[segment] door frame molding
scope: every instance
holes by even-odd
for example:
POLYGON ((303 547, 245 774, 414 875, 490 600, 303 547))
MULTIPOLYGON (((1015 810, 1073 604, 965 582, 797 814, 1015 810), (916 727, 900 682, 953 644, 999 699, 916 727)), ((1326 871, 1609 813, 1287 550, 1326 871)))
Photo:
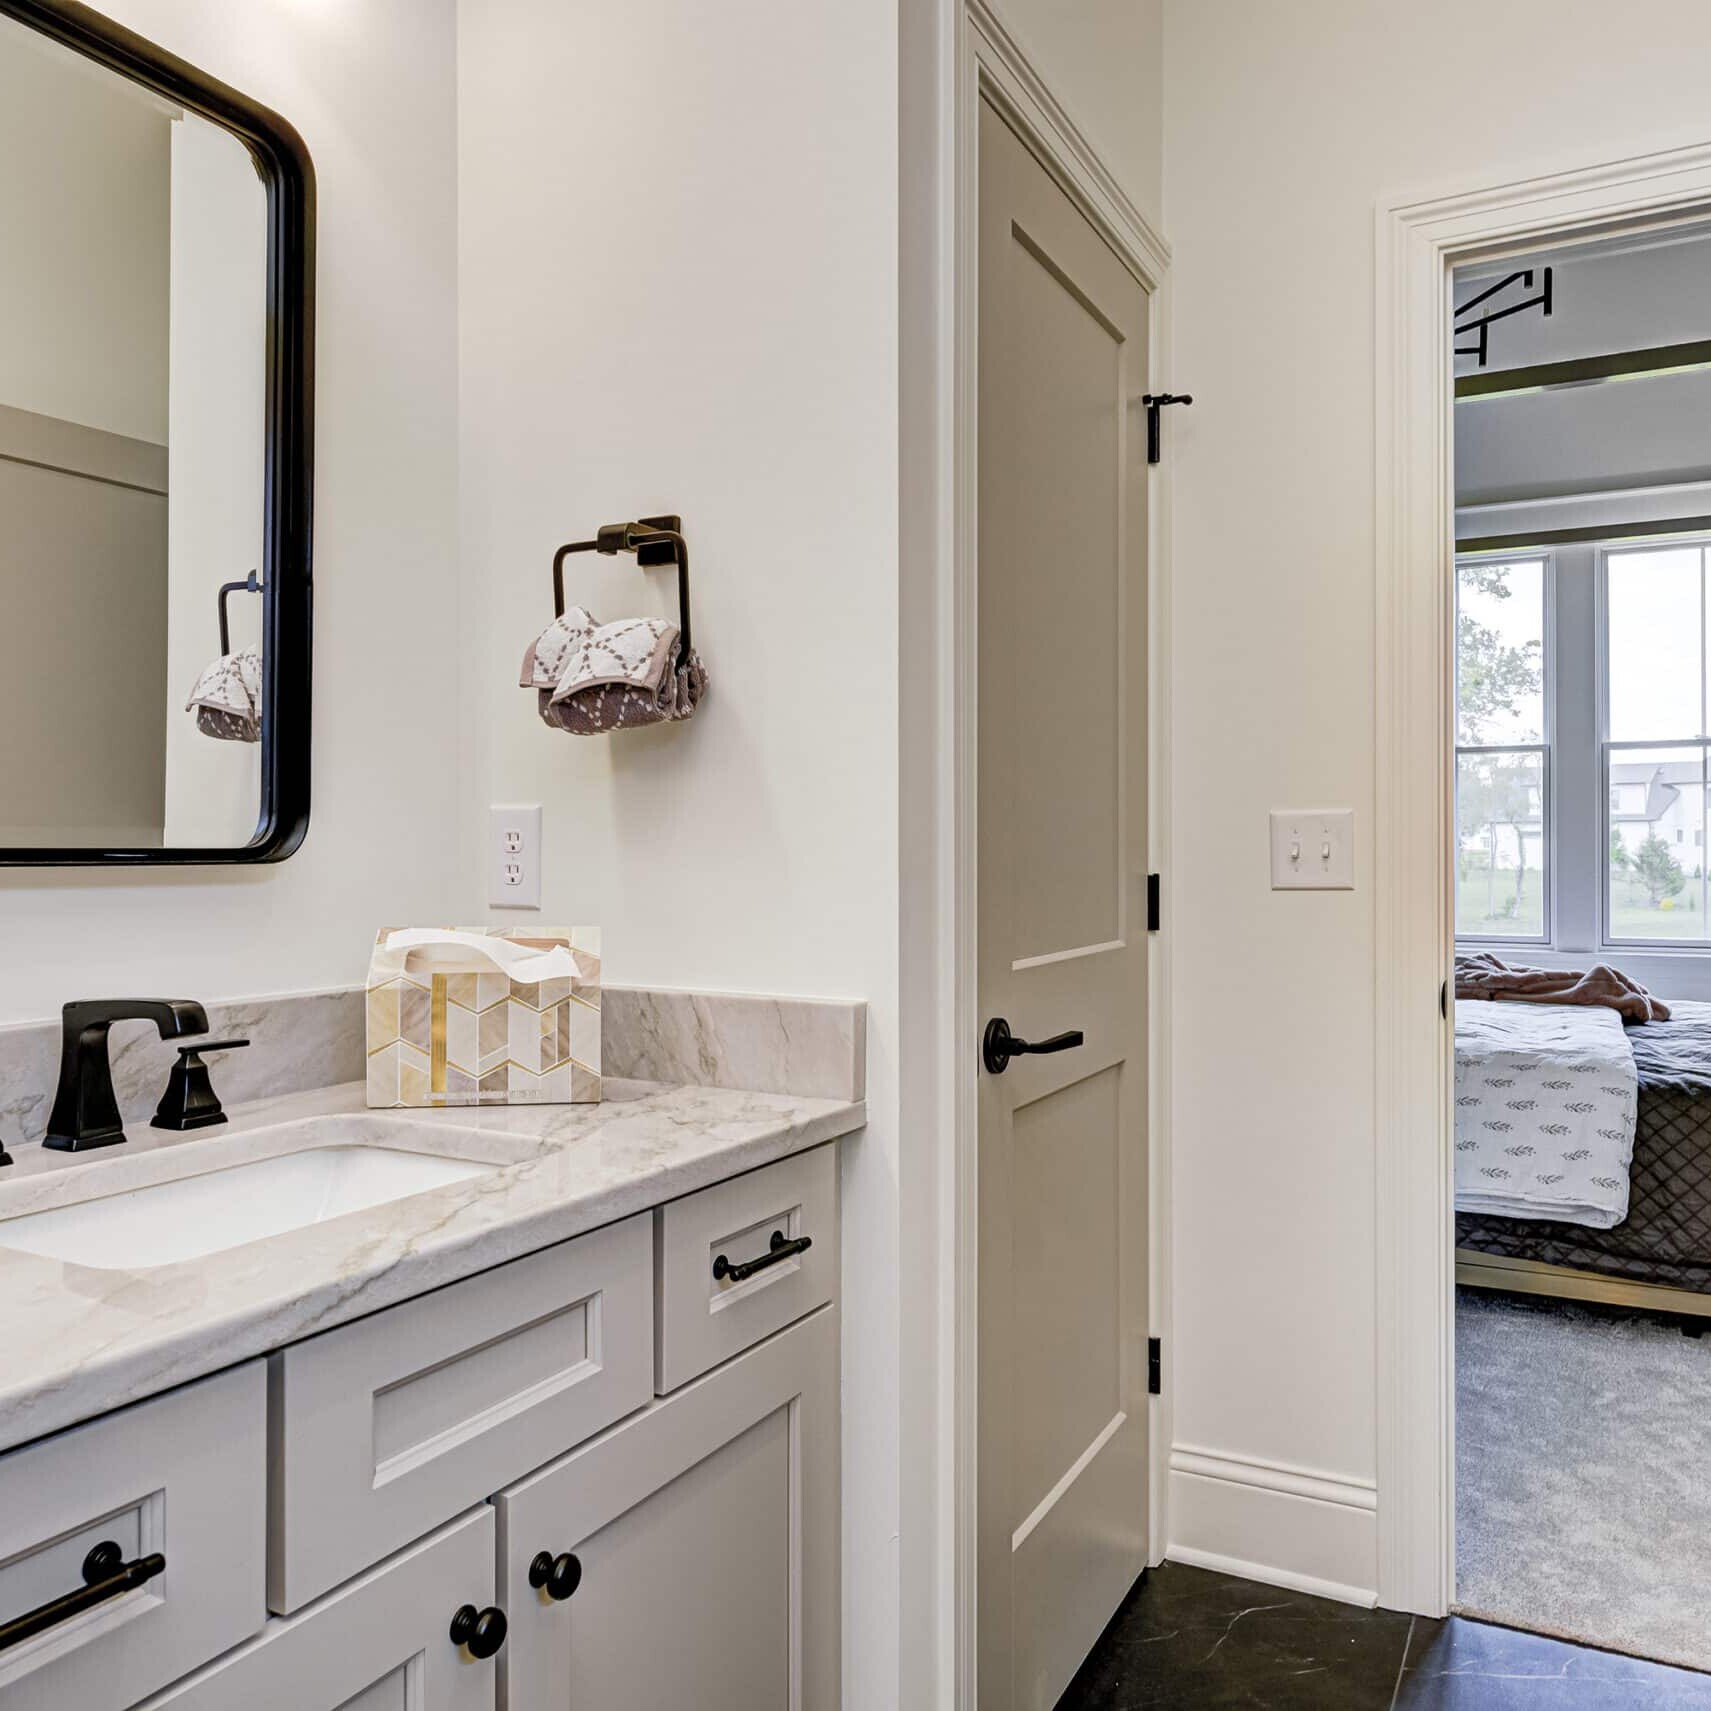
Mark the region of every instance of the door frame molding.
POLYGON ((1662 224, 1711 210, 1711 144, 1695 141, 1545 173, 1381 199, 1376 210, 1375 561, 1375 801, 1376 1383, 1379 1604, 1435 1617, 1448 1611, 1454 1592, 1453 1156, 1450 1125, 1453 1033, 1438 1004, 1453 958, 1450 592, 1454 542, 1449 276, 1452 265, 1637 225, 1662 224))
MULTIPOLYGON (((923 853, 914 877, 904 876, 904 922, 917 921, 921 938, 905 954, 905 1049, 905 1100, 920 1114, 921 1192, 932 1209, 920 1232, 933 1251, 925 1258, 905 1236, 904 1300, 933 1304, 905 1334, 905 1373, 918 1356, 937 1353, 933 1396, 904 1399, 904 1435, 923 1431, 933 1443, 932 1508, 921 1553, 904 1552, 903 1705, 975 1707, 977 1700, 977 1187, 976 778, 978 215, 977 140, 980 99, 990 99, 1151 296, 1149 372, 1153 386, 1167 387, 1169 247, 1132 201, 987 0, 941 0, 932 26, 902 46, 932 60, 931 91, 903 82, 903 568, 904 670, 904 728, 925 728, 930 759, 904 768, 904 846, 923 853), (910 208, 911 155, 933 159, 933 181, 910 208), (912 130, 911 96, 932 116, 912 130), (911 1028, 911 989, 919 1006, 919 1030, 911 1028), (926 679, 911 691, 912 662, 926 679)), ((1153 1334, 1166 1335, 1169 1320, 1168 963, 1170 887, 1166 886, 1162 930, 1149 945, 1149 1307, 1153 1334)), ((1159 465, 1148 492, 1149 867, 1168 873, 1168 488, 1159 465)), ((1162 1558, 1169 1435, 1168 1340, 1166 1396, 1152 1399, 1149 1562, 1162 1558)))

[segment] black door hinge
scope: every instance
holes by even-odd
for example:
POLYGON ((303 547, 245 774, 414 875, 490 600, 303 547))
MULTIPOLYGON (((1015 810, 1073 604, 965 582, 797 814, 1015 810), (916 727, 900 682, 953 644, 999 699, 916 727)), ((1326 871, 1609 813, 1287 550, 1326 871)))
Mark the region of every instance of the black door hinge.
POLYGON ((1156 466, 1161 460, 1161 445, 1160 414, 1163 407, 1180 404, 1186 406, 1193 405, 1192 395, 1184 394, 1161 393, 1143 395, 1141 401, 1146 410, 1147 422, 1147 464, 1156 466))
POLYGON ((1148 1339, 1148 1394, 1159 1395, 1162 1391, 1162 1350, 1161 1339, 1154 1337, 1148 1339))
POLYGON ((1161 875, 1151 872, 1147 877, 1147 932, 1159 932, 1161 921, 1161 875))

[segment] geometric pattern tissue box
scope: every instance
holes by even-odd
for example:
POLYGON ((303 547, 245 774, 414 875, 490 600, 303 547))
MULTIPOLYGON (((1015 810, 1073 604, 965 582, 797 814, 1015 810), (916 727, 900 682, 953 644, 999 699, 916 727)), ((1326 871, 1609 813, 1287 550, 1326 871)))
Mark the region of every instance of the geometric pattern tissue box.
POLYGON ((497 1104, 600 1102, 601 1096, 601 984, 599 928, 411 932, 412 949, 389 946, 390 928, 377 935, 367 987, 367 1104, 371 1107, 447 1107, 497 1104), (535 972, 541 953, 552 953, 547 979, 517 979, 506 968, 519 962, 523 973, 535 972))

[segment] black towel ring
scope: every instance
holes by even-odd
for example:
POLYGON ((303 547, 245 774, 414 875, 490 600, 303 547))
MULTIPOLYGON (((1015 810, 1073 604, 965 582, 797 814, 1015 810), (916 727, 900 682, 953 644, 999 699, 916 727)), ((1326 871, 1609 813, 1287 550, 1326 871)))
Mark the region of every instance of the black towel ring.
POLYGON ((218 595, 218 608, 220 647, 220 656, 224 657, 230 653, 228 607, 229 596, 235 592, 262 592, 262 587, 257 572, 252 570, 244 580, 228 582, 220 587, 218 595))
POLYGON ((599 528, 596 539, 569 543, 558 548, 553 558, 554 615, 562 618, 565 608, 563 573, 566 556, 590 550, 613 556, 621 551, 634 552, 641 567, 648 568, 676 564, 678 575, 680 661, 686 661, 691 647, 688 552, 680 516, 664 515, 599 528))

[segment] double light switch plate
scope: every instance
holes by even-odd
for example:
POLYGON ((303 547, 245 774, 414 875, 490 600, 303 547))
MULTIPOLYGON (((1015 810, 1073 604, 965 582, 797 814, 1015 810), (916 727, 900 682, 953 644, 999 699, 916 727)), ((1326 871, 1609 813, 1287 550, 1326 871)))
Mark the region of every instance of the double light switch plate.
POLYGON ((1274 810, 1270 817, 1271 877, 1272 889, 1352 889, 1354 885, 1353 854, 1353 812, 1349 810, 1274 810))

